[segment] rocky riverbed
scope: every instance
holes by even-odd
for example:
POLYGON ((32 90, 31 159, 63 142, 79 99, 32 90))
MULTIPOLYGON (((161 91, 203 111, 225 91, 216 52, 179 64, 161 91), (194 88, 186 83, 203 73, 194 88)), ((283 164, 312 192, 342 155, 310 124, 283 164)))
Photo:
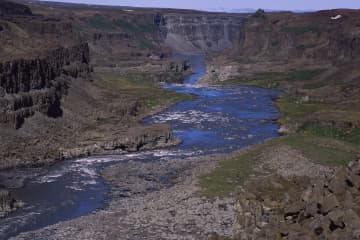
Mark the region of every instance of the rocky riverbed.
POLYGON ((236 212, 236 198, 208 199, 199 195, 198 176, 208 172, 215 167, 218 161, 231 156, 219 155, 172 160, 163 160, 151 162, 143 162, 131 161, 114 165, 103 170, 104 177, 112 186, 111 196, 113 200, 107 209, 70 221, 61 223, 33 232, 24 233, 13 239, 134 239, 206 239, 215 233, 230 237, 235 235, 239 229, 236 212))

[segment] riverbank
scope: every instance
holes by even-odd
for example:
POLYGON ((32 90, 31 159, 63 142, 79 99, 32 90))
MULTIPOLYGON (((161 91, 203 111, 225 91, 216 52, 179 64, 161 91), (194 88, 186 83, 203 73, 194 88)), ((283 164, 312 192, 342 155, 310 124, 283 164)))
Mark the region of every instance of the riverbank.
POLYGON ((261 144, 246 148, 232 153, 181 159, 160 160, 148 162, 131 161, 114 165, 104 169, 102 173, 105 178, 112 186, 111 196, 112 200, 109 206, 104 210, 100 210, 88 216, 61 223, 30 233, 24 233, 13 239, 57 239, 61 238, 72 239, 96 239, 103 238, 140 239, 145 238, 152 239, 242 239, 240 236, 249 238, 256 228, 263 230, 268 223, 267 217, 268 213, 274 214, 271 209, 279 211, 289 206, 283 197, 290 195, 292 200, 308 187, 310 182, 333 176, 337 168, 325 166, 303 155, 301 151, 296 150, 287 145, 276 145, 284 139, 274 139, 261 144), (247 215, 248 221, 242 220, 247 215), (259 202, 262 197, 267 197, 259 202))
POLYGON ((351 239, 357 236, 356 230, 360 214, 357 202, 352 200, 360 193, 351 190, 354 178, 360 154, 359 129, 360 118, 358 106, 359 98, 356 93, 360 89, 354 85, 356 76, 353 63, 346 65, 332 65, 327 62, 318 62, 313 64, 297 62, 296 59, 283 63, 267 59, 248 59, 244 61, 235 61, 232 57, 225 59, 220 56, 208 62, 208 72, 200 81, 224 85, 236 85, 255 86, 283 90, 283 95, 274 102, 282 114, 278 121, 281 125, 279 131, 283 136, 255 147, 246 154, 241 154, 230 160, 222 161, 214 171, 201 177, 200 182, 204 195, 214 198, 219 197, 234 196, 238 204, 237 217, 241 229, 235 239, 318 239, 322 238, 335 239, 351 239), (346 179, 350 179, 350 185, 346 184, 346 179), (337 184, 343 190, 333 187, 337 184), (346 200, 342 197, 347 192, 346 200))

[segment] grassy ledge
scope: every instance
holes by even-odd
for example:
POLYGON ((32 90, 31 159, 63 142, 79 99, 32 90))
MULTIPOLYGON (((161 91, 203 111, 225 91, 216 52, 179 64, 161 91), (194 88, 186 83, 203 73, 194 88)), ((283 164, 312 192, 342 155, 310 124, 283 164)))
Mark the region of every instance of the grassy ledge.
POLYGON ((221 197, 226 197, 237 192, 239 188, 248 180, 253 177, 258 177, 268 173, 260 172, 258 166, 267 161, 270 154, 273 149, 278 149, 282 146, 287 146, 299 152, 310 161, 321 165, 334 167, 347 165, 351 161, 355 159, 360 152, 357 145, 347 142, 325 137, 320 137, 308 136, 304 134, 296 134, 289 136, 285 136, 269 140, 264 143, 252 147, 248 152, 238 155, 226 160, 220 161, 219 165, 210 173, 200 177, 199 182, 200 190, 199 194, 209 198, 221 197))
POLYGON ((141 77, 141 81, 139 80, 130 80, 122 75, 124 74, 110 72, 112 73, 102 73, 98 75, 100 76, 108 87, 116 90, 117 92, 134 99, 134 98, 139 101, 151 111, 152 110, 161 108, 169 106, 177 102, 187 100, 194 98, 194 95, 190 94, 180 93, 170 90, 162 89, 159 84, 153 83, 151 79, 147 80, 141 77))
POLYGON ((221 161, 219 164, 211 173, 201 176, 199 182, 201 188, 200 195, 211 198, 214 197, 225 197, 234 192, 251 176, 255 174, 255 168, 259 158, 260 150, 263 146, 258 146, 256 149, 249 152, 232 158, 228 160, 221 161))
MULTIPOLYGON (((314 79, 325 71, 325 69, 319 69, 311 69, 297 70, 286 72, 260 72, 254 73, 253 77, 246 78, 242 78, 230 79, 225 81, 217 82, 219 84, 229 85, 230 84, 237 84, 270 88, 281 88, 281 85, 288 84, 294 84, 294 83, 298 84, 303 83, 311 87, 314 87, 315 83, 312 82, 314 79)), ((321 85, 318 82, 317 85, 321 85)))

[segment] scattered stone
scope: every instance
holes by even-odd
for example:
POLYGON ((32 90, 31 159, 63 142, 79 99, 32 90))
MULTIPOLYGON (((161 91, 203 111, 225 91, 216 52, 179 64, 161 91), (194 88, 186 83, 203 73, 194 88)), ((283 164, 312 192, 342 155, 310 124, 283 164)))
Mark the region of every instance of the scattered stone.
MULTIPOLYGON (((270 239, 357 239, 360 235, 360 210, 358 203, 355 199, 360 199, 360 189, 356 187, 354 172, 358 172, 358 165, 359 161, 355 161, 346 168, 339 168, 330 179, 325 177, 314 180, 311 186, 307 187, 288 198, 279 199, 278 208, 274 207, 268 212, 273 215, 267 225, 261 226, 254 223, 254 215, 248 215, 249 219, 247 221, 250 225, 245 226, 241 225, 244 230, 247 234, 243 239, 264 239, 260 237, 266 235, 270 239), (279 217, 286 221, 276 221, 279 217), (254 231, 256 228, 261 230, 254 231)), ((248 199, 246 203, 239 213, 242 217, 247 212, 251 212, 254 207, 259 208, 264 208, 264 202, 257 199, 248 199)), ((252 184, 263 184, 261 183, 268 180, 256 181, 252 184)), ((266 198, 268 193, 262 192, 262 198, 266 198)), ((246 191, 254 191, 250 187, 246 191)), ((301 186, 296 186, 300 190, 301 186)))

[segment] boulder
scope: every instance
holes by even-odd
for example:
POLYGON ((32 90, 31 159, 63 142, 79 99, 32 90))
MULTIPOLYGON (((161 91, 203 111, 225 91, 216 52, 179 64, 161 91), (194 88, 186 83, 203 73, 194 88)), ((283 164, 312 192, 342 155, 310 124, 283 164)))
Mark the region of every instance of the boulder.
POLYGON ((338 207, 340 206, 340 204, 335 195, 331 194, 330 194, 324 198, 322 203, 320 211, 324 214, 326 214, 338 207))
POLYGON ((10 212, 16 210, 20 205, 11 195, 11 193, 6 189, 2 189, 1 187, 0 192, 0 217, 4 217, 5 216, 10 212))

